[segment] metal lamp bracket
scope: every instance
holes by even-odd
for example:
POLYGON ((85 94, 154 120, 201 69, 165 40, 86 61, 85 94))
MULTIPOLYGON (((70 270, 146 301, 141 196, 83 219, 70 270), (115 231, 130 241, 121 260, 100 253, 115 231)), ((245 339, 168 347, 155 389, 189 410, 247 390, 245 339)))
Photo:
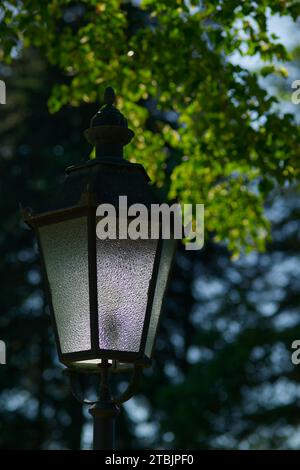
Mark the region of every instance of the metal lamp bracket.
POLYGON ((143 369, 145 366, 144 362, 135 361, 130 380, 126 389, 120 396, 112 397, 111 394, 109 384, 109 364, 104 360, 100 366, 99 364, 99 372, 97 371, 90 372, 90 375, 96 375, 100 377, 99 390, 99 397, 96 401, 89 400, 85 398, 82 384, 80 378, 80 377, 87 372, 82 372, 74 369, 68 368, 63 371, 68 376, 70 384, 71 391, 73 395, 80 403, 90 405, 97 405, 101 403, 112 405, 120 405, 130 399, 136 392, 143 369))

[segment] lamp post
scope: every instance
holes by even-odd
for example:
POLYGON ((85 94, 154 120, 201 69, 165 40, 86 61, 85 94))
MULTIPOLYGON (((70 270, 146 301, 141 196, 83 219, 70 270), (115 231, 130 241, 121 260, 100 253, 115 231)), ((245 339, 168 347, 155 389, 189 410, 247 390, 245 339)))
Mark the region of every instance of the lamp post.
POLYGON ((43 274, 59 358, 66 367, 73 393, 81 402, 90 404, 90 412, 94 419, 94 449, 114 449, 114 424, 119 411, 118 406, 132 396, 142 369, 150 364, 159 323, 160 313, 174 251, 174 239, 163 239, 160 231, 159 239, 125 239, 121 237, 114 239, 99 239, 96 234, 96 224, 102 218, 97 216, 97 207, 101 204, 111 204, 116 210, 117 218, 121 217, 119 211, 119 196, 127 196, 128 205, 139 203, 147 207, 150 213, 151 205, 157 203, 147 175, 142 165, 129 162, 123 158, 123 147, 130 142, 135 133, 128 128, 127 119, 114 107, 115 95, 111 87, 105 90, 104 100, 105 104, 92 119, 90 128, 85 131, 86 139, 96 147, 96 159, 67 168, 65 181, 53 197, 48 206, 37 211, 22 209, 24 220, 34 231, 37 238, 42 262, 43 274), (128 368, 132 368, 132 377, 127 389, 122 396, 116 398, 111 396, 109 381, 110 372, 128 368), (95 402, 88 402, 82 397, 81 378, 84 373, 95 374, 100 378, 99 397, 95 402))

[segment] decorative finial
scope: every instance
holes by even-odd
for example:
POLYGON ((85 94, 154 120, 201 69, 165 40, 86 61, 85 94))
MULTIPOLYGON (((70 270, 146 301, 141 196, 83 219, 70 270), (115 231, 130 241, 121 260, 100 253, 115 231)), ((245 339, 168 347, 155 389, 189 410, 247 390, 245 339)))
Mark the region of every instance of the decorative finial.
POLYGON ((108 87, 105 89, 104 96, 104 100, 105 104, 109 105, 113 105, 116 99, 116 96, 113 88, 112 87, 108 87))
POLYGON ((97 114, 92 117, 90 127, 105 126, 119 126, 127 128, 128 124, 126 119, 123 115, 114 105, 115 99, 116 101, 116 96, 113 88, 109 86, 105 90, 103 98, 104 104, 100 109, 97 114))
POLYGON ((104 104, 96 114, 91 118, 90 128, 85 131, 85 135, 89 143, 90 143, 96 147, 96 159, 107 157, 114 157, 123 158, 123 147, 129 143, 134 136, 134 132, 128 128, 128 124, 127 120, 124 116, 114 105, 116 98, 115 92, 112 87, 106 87, 103 98, 104 104))

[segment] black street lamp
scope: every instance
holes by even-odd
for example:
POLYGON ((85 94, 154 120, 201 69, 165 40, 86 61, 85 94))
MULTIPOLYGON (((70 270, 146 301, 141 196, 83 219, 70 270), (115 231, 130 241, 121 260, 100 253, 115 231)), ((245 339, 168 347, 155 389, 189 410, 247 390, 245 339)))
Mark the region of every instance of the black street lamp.
POLYGON ((107 88, 104 96, 105 106, 92 118, 90 128, 85 131, 86 139, 96 147, 96 159, 67 168, 65 181, 48 206, 37 212, 22 208, 24 220, 35 231, 41 256, 46 290, 60 360, 67 368, 73 391, 78 399, 82 401, 79 378, 81 373, 97 374, 101 378, 99 399, 91 407, 90 412, 94 418, 94 448, 114 449, 114 421, 118 413, 118 405, 131 397, 141 370, 150 363, 159 322, 160 313, 174 251, 174 239, 162 239, 160 219, 160 237, 156 239, 125 239, 119 236, 115 239, 99 239, 96 234, 96 225, 101 218, 95 213, 99 204, 110 204, 115 208, 119 219, 119 196, 127 196, 128 206, 137 203, 144 204, 151 214, 151 205, 157 202, 149 182, 149 178, 142 165, 128 162, 123 157, 123 147, 130 142, 135 134, 128 127, 126 118, 114 107, 115 95, 112 88, 107 88), (109 372, 129 366, 133 369, 132 379, 127 390, 121 397, 112 398, 109 387, 109 372))

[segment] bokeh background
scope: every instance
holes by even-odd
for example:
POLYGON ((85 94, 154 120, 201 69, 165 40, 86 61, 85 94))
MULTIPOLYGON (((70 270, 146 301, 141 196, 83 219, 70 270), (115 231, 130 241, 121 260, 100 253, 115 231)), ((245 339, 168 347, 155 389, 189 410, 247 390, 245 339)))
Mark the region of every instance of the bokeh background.
MULTIPOLYGON (((264 202, 265 213, 271 224, 271 236, 264 251, 253 250, 234 257, 225 241, 216 242, 213 234, 208 234, 204 248, 198 252, 190 252, 179 246, 169 291, 164 308, 161 332, 158 339, 153 367, 145 372, 138 394, 124 406, 117 427, 118 448, 195 449, 241 449, 300 448, 300 367, 291 363, 291 343, 300 337, 300 210, 299 185, 284 182, 274 187, 264 202)), ((91 149, 83 137, 83 131, 101 103, 95 101, 72 106, 67 103, 58 112, 50 114, 47 103, 54 85, 64 83, 65 75, 59 67, 51 64, 41 48, 32 46, 15 50, 12 62, 0 62, 0 77, 7 83, 7 104, 0 106, 0 214, 0 338, 7 343, 7 366, 0 365, 0 448, 35 449, 87 449, 91 446, 92 426, 89 414, 71 395, 56 354, 53 334, 44 296, 38 254, 33 236, 20 219, 19 202, 29 206, 37 200, 46 201, 62 179, 65 167, 90 157, 91 149)), ((261 87, 278 98, 277 113, 290 112, 299 123, 300 105, 291 104, 291 83, 300 77, 300 22, 268 12, 269 30, 278 35, 291 54, 290 61, 278 65, 286 67, 290 75, 284 78, 275 74, 261 79, 261 87)), ((260 66, 260 59, 255 54, 250 58, 233 54, 230 58, 233 64, 238 63, 252 75, 260 66)), ((139 9, 139 2, 128 2, 129 20, 133 29, 146 20, 139 9)), ((162 118, 153 101, 143 100, 150 117, 145 125, 152 130, 162 118)), ((65 11, 64 21, 70 25, 78 20, 78 14, 72 9, 77 2, 70 2, 65 11)), ((178 158, 178 150, 168 146, 168 169, 178 158)), ((163 120, 175 128, 174 113, 164 113, 163 120)), ((122 388, 127 378, 122 376, 115 386, 122 388)))

